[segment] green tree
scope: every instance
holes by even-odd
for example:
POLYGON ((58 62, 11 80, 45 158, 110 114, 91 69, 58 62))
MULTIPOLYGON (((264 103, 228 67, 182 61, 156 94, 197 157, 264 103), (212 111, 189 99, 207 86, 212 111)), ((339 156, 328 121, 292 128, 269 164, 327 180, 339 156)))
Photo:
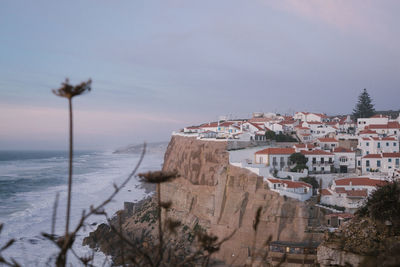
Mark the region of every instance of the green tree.
POLYGON ((392 182, 380 187, 371 194, 368 198, 366 203, 356 212, 359 216, 363 217, 368 216, 375 220, 383 222, 387 220, 391 222, 394 226, 400 230, 400 186, 399 182, 392 182))
POLYGON ((266 130, 265 136, 267 140, 275 140, 276 136, 275 132, 273 131, 268 130, 267 132, 266 130))
POLYGON ((319 184, 317 180, 316 181, 315 177, 311 176, 307 176, 307 177, 298 178, 300 179, 298 180, 309 184, 312 185, 313 189, 317 189, 319 188, 319 184))
POLYGON ((363 92, 359 95, 358 101, 355 108, 353 110, 353 115, 355 119, 362 118, 368 118, 374 115, 375 113, 374 105, 372 104, 372 100, 366 89, 364 88, 363 92))
POLYGON ((297 165, 291 170, 293 171, 297 171, 305 169, 307 169, 306 162, 307 164, 308 159, 301 153, 292 153, 289 158, 291 162, 295 163, 297 165))

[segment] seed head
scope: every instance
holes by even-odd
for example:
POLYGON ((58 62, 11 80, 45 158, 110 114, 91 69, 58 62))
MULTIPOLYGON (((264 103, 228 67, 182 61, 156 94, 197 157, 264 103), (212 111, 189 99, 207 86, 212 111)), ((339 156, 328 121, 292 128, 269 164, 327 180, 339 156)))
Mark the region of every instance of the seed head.
POLYGON ((66 98, 71 99, 75 96, 83 94, 90 91, 91 89, 91 78, 87 81, 74 86, 69 83, 69 79, 67 77, 64 83, 63 81, 61 88, 57 89, 53 89, 52 92, 57 96, 66 98))

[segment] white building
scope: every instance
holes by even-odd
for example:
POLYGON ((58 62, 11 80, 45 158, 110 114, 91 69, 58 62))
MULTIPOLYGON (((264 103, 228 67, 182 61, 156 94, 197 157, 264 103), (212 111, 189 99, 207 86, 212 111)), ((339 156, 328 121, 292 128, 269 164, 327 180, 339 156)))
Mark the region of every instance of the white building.
POLYGON ((334 158, 334 166, 337 171, 341 173, 343 173, 354 172, 356 168, 356 153, 354 150, 348 149, 341 147, 337 147, 333 150, 334 158))
POLYGON ((392 137, 360 137, 359 140, 357 148, 361 150, 362 154, 362 156, 370 154, 387 153, 394 153, 399 152, 399 142, 396 138, 392 137))
POLYGON ((364 130, 365 127, 372 124, 386 124, 389 122, 389 118, 388 117, 383 115, 378 114, 368 118, 358 118, 357 121, 357 127, 358 131, 364 130))
POLYGON ((294 148, 267 148, 256 152, 254 155, 255 158, 254 161, 257 164, 264 164, 271 167, 271 169, 282 170, 288 170, 291 163, 289 159, 290 155, 296 152, 294 148))
POLYGON ((328 119, 328 117, 324 114, 319 113, 301 112, 296 112, 294 116, 292 117, 296 120, 300 120, 304 122, 316 121, 320 122, 327 121, 328 119))
POLYGON ((320 150, 304 151, 304 150, 300 152, 308 159, 308 160, 306 164, 308 168, 309 172, 318 173, 330 173, 332 168, 334 167, 334 155, 333 153, 320 150))
POLYGON ((361 168, 363 173, 374 172, 389 173, 394 171, 392 170, 399 169, 400 167, 400 153, 381 153, 379 154, 370 154, 366 155, 361 158, 361 168))
POLYGON ((400 137, 400 123, 396 121, 390 121, 386 124, 371 124, 366 127, 365 128, 365 129, 374 131, 378 133, 379 135, 384 136, 395 136, 398 140, 400 137))
POLYGON ((278 192, 280 195, 289 197, 297 199, 301 201, 305 201, 309 199, 313 194, 312 186, 309 184, 302 182, 298 182, 287 180, 271 178, 267 178, 269 179, 266 179, 268 183, 269 189, 275 192, 278 192))
POLYGON ((317 144, 322 150, 331 151, 335 148, 339 146, 339 141, 334 138, 318 138, 316 142, 317 144))
POLYGON ((345 178, 341 179, 333 180, 331 187, 326 189, 321 189, 321 197, 320 202, 323 204, 334 205, 344 207, 346 208, 346 211, 353 212, 363 205, 367 197, 379 186, 385 185, 387 182, 383 180, 373 179, 365 177, 356 177, 354 178, 345 178))
POLYGON ((300 144, 296 144, 292 147, 294 148, 296 153, 298 153, 302 151, 311 151, 315 149, 315 146, 313 144, 309 143, 298 143, 300 144))

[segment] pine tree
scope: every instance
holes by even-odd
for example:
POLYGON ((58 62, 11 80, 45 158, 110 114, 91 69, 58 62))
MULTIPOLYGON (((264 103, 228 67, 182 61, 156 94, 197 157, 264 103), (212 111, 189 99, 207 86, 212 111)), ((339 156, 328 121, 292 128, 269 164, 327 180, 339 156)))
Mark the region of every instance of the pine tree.
POLYGON ((372 105, 372 100, 366 89, 364 88, 363 92, 359 95, 358 102, 353 110, 353 115, 355 119, 362 118, 368 118, 374 115, 375 111, 373 103, 372 105))

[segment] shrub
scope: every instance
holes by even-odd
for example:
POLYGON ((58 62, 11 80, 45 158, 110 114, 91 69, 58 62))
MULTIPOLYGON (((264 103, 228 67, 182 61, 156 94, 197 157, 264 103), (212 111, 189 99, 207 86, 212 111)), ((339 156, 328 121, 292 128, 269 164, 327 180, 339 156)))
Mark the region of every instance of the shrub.
POLYGON ((389 221, 391 222, 393 226, 400 227, 400 186, 399 182, 392 182, 380 187, 371 194, 368 198, 365 204, 358 210, 356 214, 362 217, 369 217, 374 220, 382 222, 389 221))

